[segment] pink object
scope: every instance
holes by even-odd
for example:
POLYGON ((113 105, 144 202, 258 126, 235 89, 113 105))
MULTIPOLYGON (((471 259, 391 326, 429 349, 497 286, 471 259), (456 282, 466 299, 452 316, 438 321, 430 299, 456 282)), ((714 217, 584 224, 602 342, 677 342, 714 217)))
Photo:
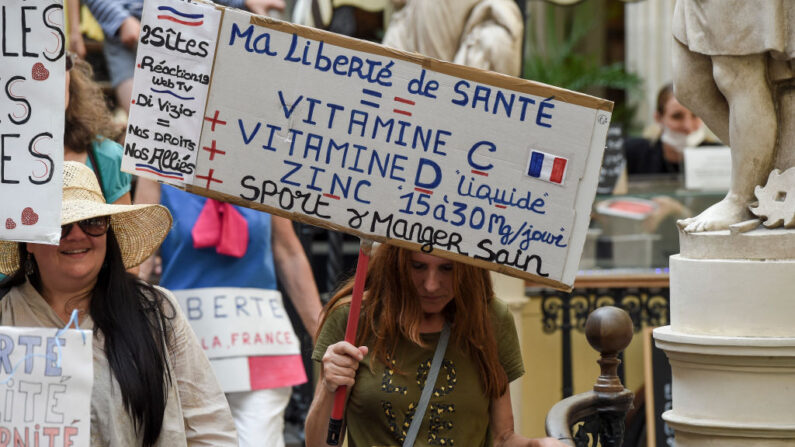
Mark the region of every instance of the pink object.
POLYGON ((40 62, 38 62, 33 65, 31 72, 31 75, 34 80, 38 81, 42 81, 46 80, 49 76, 49 72, 45 66, 40 62))
POLYGON ((23 225, 34 225, 38 222, 39 216, 31 207, 27 207, 23 209, 21 216, 21 221, 23 225))
POLYGON ((630 201, 617 201, 609 205, 609 209, 623 211, 628 213, 640 215, 645 215, 649 214, 655 210, 652 204, 634 202, 630 201))
POLYGON ((250 385, 252 390, 277 388, 279 387, 299 385, 307 382, 307 378, 301 357, 300 355, 275 355, 271 356, 260 356, 248 357, 249 370, 250 376, 250 385))
POLYGON ((239 211, 229 204, 208 198, 191 232, 195 249, 215 247, 217 253, 224 255, 240 258, 245 255, 248 243, 248 223, 239 211))

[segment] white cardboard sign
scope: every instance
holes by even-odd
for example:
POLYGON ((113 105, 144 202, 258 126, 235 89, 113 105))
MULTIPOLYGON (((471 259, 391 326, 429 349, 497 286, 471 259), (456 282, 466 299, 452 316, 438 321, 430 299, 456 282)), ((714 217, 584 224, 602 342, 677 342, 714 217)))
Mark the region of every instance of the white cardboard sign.
POLYGON ((222 20, 194 176, 190 191, 392 244, 425 251, 562 288, 571 288, 586 234, 612 107, 608 101, 532 82, 434 60, 316 30, 226 9, 222 20))
POLYGON ((64 18, 62 0, 11 0, 3 2, 3 20, 0 35, 0 80, 2 91, 0 95, 0 199, 0 239, 53 244, 57 244, 60 238, 60 209, 62 176, 65 86, 64 18))
POLYGON ((729 147, 721 146, 723 147, 700 147, 686 148, 684 152, 684 167, 685 185, 686 189, 695 190, 728 191, 730 186, 731 176, 731 152, 729 147))
POLYGON ((209 359, 271 355, 300 354, 300 345, 283 305, 282 296, 278 291, 247 288, 202 288, 173 291, 181 307, 209 359))
POLYGON ((136 67, 122 169, 136 175, 179 185, 190 183, 194 175, 196 153, 211 72, 217 33, 221 12, 210 5, 184 1, 144 1, 141 32, 136 58, 136 67))
POLYGON ((0 423, 0 446, 63 446, 90 447, 90 404, 93 381, 92 332, 72 329, 60 331, 52 328, 27 328, 1 326, 0 331, 0 423))

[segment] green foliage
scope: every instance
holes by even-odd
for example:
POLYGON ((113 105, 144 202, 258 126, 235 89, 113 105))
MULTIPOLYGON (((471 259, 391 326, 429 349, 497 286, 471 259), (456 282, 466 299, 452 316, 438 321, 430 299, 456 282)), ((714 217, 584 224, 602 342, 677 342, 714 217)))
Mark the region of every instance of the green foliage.
MULTIPOLYGON (((572 90, 591 94, 602 95, 605 89, 623 90, 626 98, 631 93, 639 92, 643 80, 635 74, 626 71, 624 64, 620 62, 603 65, 598 54, 587 54, 580 49, 597 24, 598 15, 593 8, 598 7, 593 1, 589 7, 587 2, 576 7, 558 7, 550 5, 545 8, 545 33, 541 39, 532 27, 532 19, 527 25, 528 36, 523 74, 524 78, 572 90)), ((627 128, 634 113, 634 107, 629 107, 625 104, 616 104, 613 121, 623 122, 627 128)))
POLYGON ((639 87, 642 81, 637 75, 627 72, 622 62, 608 65, 601 65, 598 55, 579 52, 578 47, 594 28, 596 24, 595 16, 590 9, 582 6, 569 11, 557 11, 559 7, 547 6, 546 11, 546 31, 543 40, 538 38, 531 28, 533 24, 528 24, 529 36, 525 60, 524 73, 525 78, 577 91, 584 91, 596 88, 611 88, 621 90, 631 90, 639 87), (562 21, 556 20, 558 12, 573 12, 562 21), (563 32, 557 30, 562 24, 563 32))

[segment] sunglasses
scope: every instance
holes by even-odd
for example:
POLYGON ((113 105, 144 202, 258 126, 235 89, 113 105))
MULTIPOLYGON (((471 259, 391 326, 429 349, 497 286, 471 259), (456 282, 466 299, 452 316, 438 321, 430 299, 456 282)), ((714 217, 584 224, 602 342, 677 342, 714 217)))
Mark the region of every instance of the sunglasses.
POLYGON ((93 237, 98 237, 106 234, 110 226, 110 216, 98 216, 60 226, 62 227, 61 235, 61 239, 65 238, 70 232, 74 224, 77 224, 84 233, 93 237))

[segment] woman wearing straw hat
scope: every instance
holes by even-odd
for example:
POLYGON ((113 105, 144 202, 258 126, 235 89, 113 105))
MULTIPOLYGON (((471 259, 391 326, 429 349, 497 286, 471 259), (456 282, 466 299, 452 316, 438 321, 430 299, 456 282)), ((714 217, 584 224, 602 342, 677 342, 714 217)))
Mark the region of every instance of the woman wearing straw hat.
MULTIPOLYGON (((104 95, 99 85, 93 79, 93 70, 89 64, 70 53, 66 53, 65 61, 66 69, 64 147, 64 160, 78 161, 90 167, 97 176, 102 193, 108 203, 131 205, 131 189, 132 175, 121 171, 121 163, 123 155, 122 145, 108 137, 120 134, 120 130, 112 121, 104 95)), ((0 282, 6 276, 0 272, 0 282)))
POLYGON ((81 163, 66 161, 64 165, 61 241, 58 246, 0 241, 0 271, 10 276, 0 284, 0 292, 8 290, 0 301, 0 325, 63 327, 73 310, 77 309, 81 327, 92 328, 96 337, 93 346, 94 381, 91 399, 91 445, 114 446, 129 445, 160 446, 210 445, 215 446, 237 445, 233 422, 226 402, 203 352, 170 292, 144 283, 125 271, 139 264, 156 250, 171 227, 171 216, 164 207, 156 205, 120 205, 106 204, 93 171, 81 163))

